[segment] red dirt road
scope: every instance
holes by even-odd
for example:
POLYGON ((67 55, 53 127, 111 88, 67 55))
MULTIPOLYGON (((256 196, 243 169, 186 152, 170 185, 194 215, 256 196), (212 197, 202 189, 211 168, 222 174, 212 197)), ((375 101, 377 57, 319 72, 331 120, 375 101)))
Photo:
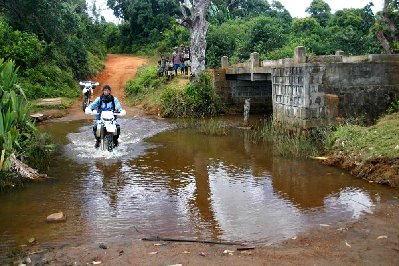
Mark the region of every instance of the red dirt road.
MULTIPOLYGON (((125 99, 124 90, 126 82, 136 75, 137 69, 141 66, 146 63, 146 59, 138 57, 125 55, 114 55, 112 54, 107 56, 104 69, 97 77, 90 79, 93 81, 97 81, 101 84, 94 90, 94 94, 92 97, 92 101, 101 94, 102 87, 106 84, 110 85, 112 89, 111 93, 120 100, 123 107, 127 112, 127 116, 145 115, 142 109, 127 106, 125 99)), ((69 110, 67 115, 59 120, 64 121, 79 120, 88 119, 93 119, 82 112, 81 104, 81 100, 78 100, 69 110)))

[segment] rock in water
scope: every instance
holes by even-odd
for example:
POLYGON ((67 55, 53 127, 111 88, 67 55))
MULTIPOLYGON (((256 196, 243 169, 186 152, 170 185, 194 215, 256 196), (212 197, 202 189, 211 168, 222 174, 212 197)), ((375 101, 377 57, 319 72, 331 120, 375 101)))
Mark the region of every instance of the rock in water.
POLYGON ((59 213, 54 213, 48 216, 47 217, 46 221, 49 223, 55 223, 62 222, 66 221, 66 216, 62 213, 64 212, 57 212, 59 213))

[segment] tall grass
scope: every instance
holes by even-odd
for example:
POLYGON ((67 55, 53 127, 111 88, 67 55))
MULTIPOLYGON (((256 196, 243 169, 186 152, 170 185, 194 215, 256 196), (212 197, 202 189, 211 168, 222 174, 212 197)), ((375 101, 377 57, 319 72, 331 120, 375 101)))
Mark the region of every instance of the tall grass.
POLYGON ((253 131, 251 136, 254 141, 270 141, 273 145, 273 151, 274 153, 284 157, 295 158, 306 158, 318 155, 322 152, 324 138, 316 137, 321 135, 308 132, 293 128, 288 128, 278 123, 273 122, 272 119, 266 119, 253 131))
POLYGON ((211 79, 209 75, 205 73, 203 73, 198 81, 186 85, 183 90, 172 87, 167 88, 161 95, 161 112, 164 117, 198 117, 213 116, 219 113, 221 108, 221 103, 212 85, 211 79))
POLYGON ((201 119, 199 122, 197 118, 192 118, 188 119, 185 119, 178 122, 179 127, 184 128, 191 128, 196 130, 201 133, 206 135, 221 136, 225 136, 229 134, 229 127, 228 123, 224 122, 225 121, 216 120, 212 118, 208 119, 201 119))
POLYGON ((150 93, 155 90, 162 86, 162 82, 158 75, 156 66, 150 65, 146 65, 139 68, 137 72, 136 77, 128 81, 126 85, 125 91, 126 95, 130 96, 138 100, 143 96, 150 93))

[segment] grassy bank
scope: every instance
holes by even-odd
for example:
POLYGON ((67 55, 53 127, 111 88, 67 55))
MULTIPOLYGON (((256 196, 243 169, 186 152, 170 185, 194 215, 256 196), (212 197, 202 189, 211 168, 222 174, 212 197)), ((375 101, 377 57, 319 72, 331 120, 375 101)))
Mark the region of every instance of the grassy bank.
POLYGON ((399 187, 399 113, 392 113, 378 120, 376 124, 369 127, 363 127, 349 124, 340 126, 331 134, 329 150, 330 152, 330 157, 326 162, 331 165, 335 165, 341 167, 350 171, 352 175, 369 180, 371 182, 383 183, 395 187, 399 187))
POLYGON ((125 93, 130 97, 129 101, 133 104, 139 104, 146 110, 151 113, 164 117, 200 117, 213 116, 219 113, 221 109, 219 100, 212 85, 210 77, 206 73, 202 75, 198 81, 193 83, 189 82, 186 77, 179 75, 171 80, 168 80, 164 77, 158 77, 157 71, 157 67, 153 65, 147 65, 140 68, 137 73, 136 77, 129 81, 126 86, 125 93))
POLYGON ((399 113, 389 114, 378 120, 377 124, 367 127, 361 126, 351 123, 346 123, 333 128, 333 126, 316 128, 305 134, 303 132, 284 128, 270 120, 266 120, 258 127, 252 131, 252 139, 255 141, 269 141, 273 143, 273 153, 280 156, 292 158, 307 158, 326 154, 324 162, 327 164, 336 166, 346 170, 356 177, 365 179, 371 182, 386 184, 395 187, 399 187, 399 113))

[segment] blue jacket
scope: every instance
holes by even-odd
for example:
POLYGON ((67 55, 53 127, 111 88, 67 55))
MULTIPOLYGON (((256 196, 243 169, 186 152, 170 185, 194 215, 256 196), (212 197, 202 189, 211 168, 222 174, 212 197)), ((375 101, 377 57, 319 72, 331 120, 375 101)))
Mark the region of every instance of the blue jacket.
POLYGON ((90 104, 89 107, 92 110, 98 109, 99 113, 102 111, 110 111, 115 110, 115 112, 119 112, 122 111, 122 107, 119 101, 116 97, 112 97, 114 98, 114 101, 109 101, 111 102, 105 103, 104 100, 101 104, 101 106, 99 106, 101 101, 101 96, 95 99, 95 101, 90 104), (113 102, 114 102, 115 105, 113 110, 113 102))

